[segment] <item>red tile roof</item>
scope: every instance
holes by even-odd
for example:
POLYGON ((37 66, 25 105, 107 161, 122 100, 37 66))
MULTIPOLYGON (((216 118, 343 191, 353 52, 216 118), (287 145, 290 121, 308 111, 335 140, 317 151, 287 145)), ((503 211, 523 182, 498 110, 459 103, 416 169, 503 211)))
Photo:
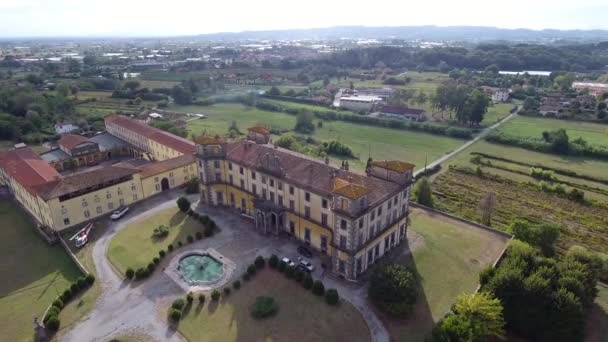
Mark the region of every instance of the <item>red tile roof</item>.
POLYGON ((62 178, 58 172, 45 161, 38 156, 31 148, 26 146, 15 149, 10 151, 0 152, 0 167, 11 177, 28 191, 34 193, 34 187, 62 178))
POLYGON ((401 161, 393 160, 386 160, 382 161, 372 161, 371 165, 386 169, 400 173, 406 172, 414 169, 415 165, 401 161))
POLYGON ((87 138, 79 135, 71 134, 65 134, 63 135, 62 135, 58 142, 58 145, 63 147, 68 150, 71 150, 78 145, 84 143, 89 142, 87 138))
POLYGON ((340 169, 291 151, 273 147, 269 145, 256 144, 249 142, 240 141, 226 145, 227 159, 234 162, 266 173, 273 174, 305 189, 327 196, 333 193, 352 198, 356 198, 368 194, 368 203, 372 206, 383 201, 402 189, 401 185, 380 179, 340 169))
POLYGON ((192 164, 196 162, 194 155, 190 154, 186 154, 184 155, 162 161, 144 165, 139 167, 141 171, 140 178, 146 178, 155 175, 178 168, 186 166, 192 164))
POLYGON ((120 115, 112 115, 105 118, 104 120, 106 124, 111 123, 117 125, 141 135, 160 144, 185 154, 193 154, 195 151, 195 143, 187 139, 183 138, 177 136, 146 124, 140 121, 120 115))
POLYGON ((249 131, 254 132, 260 134, 262 134, 267 135, 265 134, 270 134, 270 130, 268 128, 261 126, 256 126, 248 128, 249 131))

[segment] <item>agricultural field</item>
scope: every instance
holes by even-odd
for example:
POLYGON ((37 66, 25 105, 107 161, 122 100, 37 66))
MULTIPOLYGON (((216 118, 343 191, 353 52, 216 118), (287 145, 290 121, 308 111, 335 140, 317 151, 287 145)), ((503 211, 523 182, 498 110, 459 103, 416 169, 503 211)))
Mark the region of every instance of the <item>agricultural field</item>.
POLYGON ((25 213, 11 201, 3 200, 0 204, 0 216, 3 224, 0 230, 0 273, 2 277, 0 284, 0 331, 2 331, 2 339, 8 341, 33 341, 33 321, 35 317, 41 318, 51 302, 82 274, 63 249, 59 246, 49 246, 38 234, 25 213))
POLYGON ((194 220, 181 211, 176 206, 162 211, 157 214, 142 219, 132 223, 127 227, 116 234, 110 243, 107 255, 109 260, 118 271, 124 274, 126 269, 130 267, 134 269, 147 266, 158 253, 161 249, 167 250, 169 244, 177 245, 179 241, 186 242, 186 238, 189 234, 194 236, 195 232, 204 230, 200 222, 194 220), (153 230, 160 225, 168 227, 169 233, 165 238, 159 238, 153 237, 153 230))
POLYGON ((481 124, 485 126, 490 126, 494 124, 503 119, 509 115, 511 110, 515 104, 511 103, 498 103, 500 104, 495 104, 489 107, 487 112, 481 124))
POLYGON ((189 341, 316 341, 370 341, 370 334, 366 324, 360 314, 350 303, 343 301, 337 306, 330 306, 323 300, 277 271, 273 271, 267 268, 258 272, 251 280, 242 283, 242 287, 217 301, 210 300, 208 294, 205 302, 201 303, 197 300, 185 308, 185 317, 179 322, 178 329, 189 341), (264 319, 254 319, 250 313, 251 307, 258 296, 272 296, 279 305, 279 311, 272 317, 264 319))
POLYGON ((413 311, 408 319, 400 320, 382 317, 394 341, 422 341, 429 334, 435 323, 445 315, 460 294, 474 292, 479 282, 478 273, 497 259, 506 245, 508 238, 498 234, 475 227, 439 214, 416 208, 411 208, 410 215, 411 223, 408 229, 407 241, 403 247, 403 253, 397 257, 397 262, 404 263, 419 275, 421 282, 418 299, 413 311))
MULTIPOLYGON (((462 144, 463 140, 442 136, 412 131, 394 129, 350 123, 338 121, 324 122, 322 128, 318 128, 310 136, 319 141, 325 141, 336 140, 349 146, 357 158, 348 160, 352 170, 363 171, 370 152, 372 157, 377 160, 386 159, 400 159, 416 164, 418 169, 423 168, 426 161, 430 162, 453 150, 462 144)), ((196 106, 172 106, 170 110, 206 114, 208 118, 188 122, 188 130, 194 135, 204 132, 211 134, 226 134, 231 123, 235 120, 241 132, 245 133, 247 128, 257 124, 264 124, 280 130, 290 130, 294 128, 296 117, 285 113, 264 111, 239 104, 216 104, 208 107, 196 106)))
POLYGON ((145 88, 147 88, 151 90, 155 88, 171 88, 177 85, 181 84, 181 82, 173 81, 158 80, 146 79, 142 79, 137 81, 141 82, 140 83, 140 87, 145 88))
POLYGON ((503 231, 516 219, 526 219, 534 223, 553 223, 561 226, 561 234, 557 244, 557 249, 562 252, 574 245, 580 245, 594 251, 605 252, 608 245, 608 203, 604 202, 593 203, 579 203, 553 193, 544 192, 534 183, 525 183, 503 176, 496 176, 490 168, 482 167, 483 176, 480 176, 473 171, 468 171, 461 169, 451 169, 441 174, 434 179, 433 184, 436 208, 475 221, 480 221, 479 204, 483 196, 490 192, 495 193, 497 201, 492 217, 492 226, 503 231))
POLYGON ((608 125, 596 123, 577 121, 572 121, 544 118, 521 116, 517 116, 500 127, 499 131, 512 136, 525 138, 529 137, 536 138, 542 138, 542 132, 559 129, 565 129, 571 140, 575 139, 579 137, 585 139, 588 143, 598 145, 608 145, 608 125))

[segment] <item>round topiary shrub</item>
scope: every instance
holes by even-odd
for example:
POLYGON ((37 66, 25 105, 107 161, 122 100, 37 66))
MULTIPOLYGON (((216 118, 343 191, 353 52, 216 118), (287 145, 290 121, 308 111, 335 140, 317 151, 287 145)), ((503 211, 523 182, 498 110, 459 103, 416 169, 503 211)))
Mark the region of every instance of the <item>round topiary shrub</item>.
POLYGON ((269 266, 274 269, 275 268, 277 268, 279 261, 278 256, 273 254, 269 259, 268 264, 269 262, 269 266))
POLYGON ((158 252, 160 258, 164 258, 166 254, 166 253, 164 250, 160 250, 159 253, 158 252))
POLYGON ((167 250, 170 252, 172 252, 174 248, 172 244, 170 244, 167 246, 167 250))
POLYGON ((255 265, 250 265, 247 269, 247 273, 251 276, 255 275, 256 271, 256 269, 255 265))
POLYGON ((60 298, 58 298, 53 301, 52 306, 61 309, 64 307, 64 303, 62 299, 60 298))
POLYGON ((81 289, 85 288, 88 284, 85 278, 86 277, 82 277, 78 278, 76 282, 77 282, 78 287, 81 289))
POLYGON ((287 264, 285 262, 281 261, 279 261, 277 269, 281 272, 284 272, 287 267, 287 264))
POLYGON ((147 265, 147 270, 149 274, 153 273, 153 272, 155 269, 156 265, 152 262, 147 265))
POLYGON ((213 291, 211 295, 211 299, 215 301, 219 300, 221 296, 221 294, 217 289, 213 291))
POLYGON ((125 271, 125 275, 127 279, 132 279, 134 277, 135 273, 135 271, 131 268, 130 267, 125 271))
POLYGON ((58 330, 60 326, 60 321, 58 317, 56 316, 50 316, 45 325, 46 328, 51 331, 54 332, 58 331, 58 330))
POLYGON ((304 280, 302 284, 305 289, 310 289, 313 287, 314 281, 310 274, 306 274, 304 280))
POLYGON ((231 288, 230 287, 226 287, 223 289, 223 293, 224 292, 226 296, 230 295, 231 292, 231 288))
POLYGON ((185 303, 184 299, 180 298, 174 300, 171 306, 174 309, 180 310, 180 311, 184 308, 185 304, 185 303))
POLYGON ((187 241, 188 243, 192 243, 194 240, 193 236, 192 235, 188 235, 187 237, 187 241))
POLYGON ((324 284, 319 280, 318 280, 314 282, 312 289, 313 294, 318 295, 316 296, 321 296, 323 295, 325 291, 324 284))
POLYGON ((197 240, 201 240, 203 238, 203 234, 201 232, 197 231, 195 234, 195 236, 197 240))
POLYGON ((293 278, 295 275, 295 268, 290 266, 287 266, 285 270, 285 275, 289 278, 293 278))
POLYGON ((339 297, 338 293, 336 289, 328 289, 325 293, 325 301, 330 305, 337 305, 339 301, 339 297))
POLYGON ((194 299, 194 297, 192 293, 190 292, 189 292, 186 297, 186 299, 188 303, 192 303, 194 299))
POLYGON ((241 286, 241 282, 239 280, 235 280, 237 281, 234 281, 233 285, 234 289, 238 290, 238 288, 239 290, 241 286))
POLYGON ((264 296, 258 296, 256 300, 251 309, 251 313, 254 318, 260 319, 270 317, 277 313, 279 308, 277 302, 272 297, 264 296))
POLYGON ((74 294, 80 290, 80 288, 77 282, 75 282, 71 284, 70 287, 71 292, 74 294))
POLYGON ((205 296, 202 292, 200 295, 199 293, 198 299, 200 303, 204 303, 206 298, 205 297, 205 296))
POLYGON ((92 274, 87 274, 85 278, 86 282, 88 285, 92 285, 95 281, 95 276, 92 274))
POLYGON ((261 256, 257 256, 254 263, 256 267, 256 268, 261 269, 265 267, 265 259, 261 256))
POLYGON ((72 296, 72 292, 70 288, 68 288, 63 292, 62 296, 63 298, 61 299, 65 302, 69 301, 69 298, 70 300, 72 296))
POLYGON ((303 281, 305 276, 304 272, 300 270, 296 270, 295 273, 294 278, 297 282, 301 282, 303 281))
POLYGON ((173 323, 177 323, 182 317, 182 313, 180 310, 173 308, 169 310, 169 318, 173 323))
POLYGON ((154 257, 153 259, 153 263, 156 265, 158 265, 160 261, 160 258, 158 257, 154 257))
POLYGON ((147 270, 148 269, 142 268, 141 267, 137 269, 135 273, 135 279, 139 280, 143 279, 148 275, 147 270))
POLYGON ((178 241, 177 245, 178 243, 178 247, 182 247, 183 245, 182 241, 178 241))
POLYGON ((57 317, 59 314, 61 310, 57 307, 55 306, 51 306, 43 319, 43 323, 46 323, 49 319, 50 318, 54 316, 57 317))

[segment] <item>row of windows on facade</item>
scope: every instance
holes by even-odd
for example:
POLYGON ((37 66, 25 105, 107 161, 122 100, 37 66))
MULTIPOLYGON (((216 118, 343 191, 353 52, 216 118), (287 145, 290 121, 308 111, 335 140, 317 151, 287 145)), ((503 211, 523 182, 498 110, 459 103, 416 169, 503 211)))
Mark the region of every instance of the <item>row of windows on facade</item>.
MULTIPOLYGON (((375 219, 376 211, 378 216, 382 215, 383 204, 371 211, 371 220, 375 219)), ((392 206, 398 204, 398 195, 397 195, 385 203, 387 203, 388 210, 390 210, 392 206)), ((269 177, 268 181, 269 187, 274 187, 275 180, 269 177)), ((328 203, 327 199, 322 199, 322 208, 328 208, 328 203)), ((283 183, 277 180, 277 190, 283 190, 283 183)), ((257 189, 256 184, 252 184, 252 192, 257 196, 257 189)), ((295 191, 294 187, 290 185, 289 190, 290 195, 294 195, 295 191)), ((305 199, 308 203, 310 200, 310 193, 305 192, 305 199)), ((229 174, 229 183, 234 186, 233 176, 229 174)), ((221 174, 217 171, 215 175, 218 181, 221 181, 221 174)), ((243 179, 240 179, 240 187, 245 189, 245 183, 243 179)), ((267 180, 267 176, 262 176, 262 184, 266 184, 267 180)), ((244 176, 244 168, 239 166, 239 173, 244 176)), ((251 170, 251 175, 252 179, 256 180, 256 173, 251 170)), ((216 169, 220 167, 219 161, 214 161, 216 169)), ((402 194, 403 199, 405 199, 407 194, 407 189, 402 194)), ((262 196, 266 199, 265 193, 266 189, 262 189, 262 196)), ((228 162, 228 166, 229 170, 232 170, 232 163, 228 162)), ((271 192, 271 199, 273 199, 274 194, 271 192)), ((363 198, 362 200, 361 204, 364 204, 363 198)))
MULTIPOLYGON (((84 198, 83 198, 81 203, 82 207, 87 207, 88 205, 88 201, 84 198)), ((106 195, 106 199, 111 199, 112 197, 112 193, 108 190, 107 189, 106 195)), ((117 188, 117 189, 117 195, 122 197, 123 193, 120 187, 117 188)), ((100 202, 100 199, 98 195, 94 195, 94 200, 96 203, 100 202)), ((131 190, 136 192, 136 188, 135 184, 131 184, 131 190)), ((135 199, 137 195, 133 194, 135 199)))
MULTIPOLYGON (((397 244, 397 241, 403 239, 405 236, 405 225, 401 224, 399 231, 399 236, 397 237, 395 231, 385 237, 384 241, 384 245, 383 254, 384 255, 392 248, 397 244)), ((367 263, 368 267, 376 261, 377 261, 380 256, 380 246, 382 242, 382 240, 368 250, 367 255, 367 263)), ((363 256, 361 256, 356 259, 356 273, 358 274, 363 271, 363 256)), ((339 272, 344 273, 345 271, 345 264, 343 260, 339 260, 339 267, 338 265, 339 272)))
MULTIPOLYGON (((97 206, 96 209, 96 213, 99 215, 103 213, 103 209, 102 206, 97 206)), ((114 209, 114 203, 112 202, 108 202, 107 205, 108 210, 110 211, 114 209)), ((90 212, 89 210, 85 210, 84 209, 83 214, 85 218, 90 218, 90 212)), ((70 224, 70 219, 66 216, 64 219, 64 225, 67 225, 66 226, 70 224)), ((121 206, 125 205, 125 202, 123 198, 119 198, 119 206, 121 206)), ((62 206, 62 214, 67 215, 68 211, 67 208, 66 208, 62 206)), ((137 195, 133 193, 133 201, 137 201, 137 195)))

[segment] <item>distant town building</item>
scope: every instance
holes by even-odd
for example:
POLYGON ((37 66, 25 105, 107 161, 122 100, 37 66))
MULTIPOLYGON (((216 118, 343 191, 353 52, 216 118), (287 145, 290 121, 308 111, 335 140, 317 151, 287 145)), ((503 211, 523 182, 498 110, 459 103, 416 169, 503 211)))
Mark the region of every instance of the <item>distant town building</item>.
POLYGON ((344 95, 339 98, 339 107, 358 112, 362 111, 367 112, 371 111, 376 104, 382 102, 383 100, 382 98, 374 95, 369 96, 349 95, 344 95))
POLYGON ((491 99, 493 103, 498 103, 507 102, 509 98, 510 90, 511 89, 503 88, 499 88, 486 86, 482 86, 481 88, 484 93, 488 95, 491 99))
POLYGON ((584 82, 575 82, 571 85, 575 90, 580 91, 587 89, 591 95, 592 95, 596 97, 603 95, 604 93, 608 93, 608 84, 604 83, 584 82))
POLYGON ((58 123, 54 125, 54 127, 56 134, 62 134, 69 133, 71 132, 79 129, 79 127, 71 123, 67 122, 61 122, 63 123, 58 123))

